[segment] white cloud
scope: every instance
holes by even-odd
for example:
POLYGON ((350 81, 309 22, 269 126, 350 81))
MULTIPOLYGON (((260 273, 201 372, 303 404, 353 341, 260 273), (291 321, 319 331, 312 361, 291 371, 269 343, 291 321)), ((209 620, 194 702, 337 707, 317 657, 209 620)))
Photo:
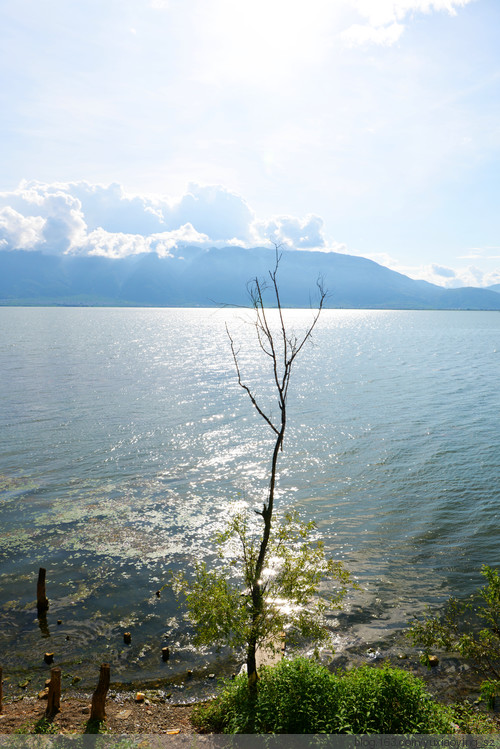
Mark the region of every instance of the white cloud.
POLYGON ((151 235, 147 237, 137 234, 128 234, 121 232, 109 232, 101 228, 94 230, 87 235, 84 242, 77 250, 78 254, 93 256, 103 256, 115 259, 137 254, 154 252, 163 257, 170 256, 173 249, 186 244, 204 246, 210 246, 214 244, 207 235, 198 233, 189 223, 176 230, 151 235))
POLYGON ((115 257, 153 251, 164 254, 179 244, 193 243, 201 246, 231 244, 249 244, 254 237, 253 226, 255 216, 243 198, 221 186, 201 186, 192 184, 184 195, 174 199, 162 196, 127 195, 119 184, 95 185, 86 182, 47 184, 24 181, 17 190, 0 194, 2 248, 17 249, 36 249, 53 254, 74 253, 115 257))
POLYGON ((235 245, 249 247, 273 243, 280 244, 285 248, 361 255, 412 278, 424 280, 450 289, 466 285, 485 286, 500 282, 500 271, 494 268, 499 256, 497 247, 471 248, 466 255, 474 264, 456 268, 434 263, 415 265, 405 264, 387 253, 360 253, 326 235, 323 218, 311 213, 304 217, 282 214, 259 220, 243 197, 219 185, 205 186, 193 185, 182 195, 175 198, 164 196, 127 195, 119 184, 93 185, 85 182, 45 184, 34 182, 23 182, 16 191, 0 193, 0 250, 35 250, 55 254, 97 255, 112 258, 151 252, 165 257, 189 245, 206 247, 235 245))
POLYGON ((171 251, 182 245, 195 245, 208 247, 214 244, 208 235, 197 232, 189 222, 179 228, 171 231, 157 234, 151 236, 150 241, 151 251, 155 252, 160 256, 166 256, 172 253, 171 251))
POLYGON ((236 244, 250 246, 255 240, 255 216, 243 198, 221 186, 190 185, 188 191, 179 197, 127 195, 119 184, 94 185, 87 182, 46 184, 34 182, 23 182, 16 191, 0 193, 0 248, 5 249, 34 249, 53 254, 74 253, 88 255, 103 255, 113 258, 146 252, 156 252, 163 256, 179 245, 218 246, 236 244))
POLYGON ((205 186, 191 184, 186 192, 179 197, 127 195, 119 184, 95 185, 84 182, 52 185, 33 182, 22 184, 16 191, 0 194, 0 208, 4 206, 4 230, 1 237, 13 250, 28 247, 56 254, 71 253, 108 256, 114 258, 146 252, 168 253, 179 245, 219 246, 235 244, 246 247, 275 242, 288 248, 332 250, 342 246, 328 244, 324 234, 323 218, 315 215, 301 217, 282 215, 259 221, 245 200, 239 195, 219 185, 205 186))
POLYGON ((456 8, 463 7, 473 0, 348 0, 350 5, 373 26, 378 26, 390 24, 396 21, 404 19, 408 15, 418 12, 423 13, 429 13, 433 11, 446 11, 453 15, 456 13, 456 8))
POLYGON ((351 7, 365 23, 355 23, 342 30, 340 35, 344 42, 350 46, 369 44, 392 45, 399 39, 405 28, 405 22, 417 13, 429 13, 433 11, 445 11, 452 15, 456 15, 456 9, 462 7, 475 0, 345 0, 346 5, 351 7))
MULTIPOLYGON (((307 66, 322 64, 327 59, 339 38, 350 47, 370 44, 393 45, 399 38, 414 14, 444 11, 451 14, 474 0, 312 0, 307 4, 299 0, 254 0, 250 3, 239 3, 232 0, 211 0, 211 2, 197 2, 193 14, 192 32, 194 37, 192 60, 195 67, 194 78, 215 87, 234 83, 256 85, 262 90, 296 79, 307 66)), ((163 0, 152 0, 155 7, 160 7, 163 0)))
MULTIPOLYGON (((464 286, 479 287, 486 287, 500 282, 500 270, 485 271, 475 266, 471 265, 466 267, 455 269, 452 276, 442 284, 447 288, 459 288, 464 286)), ((438 272, 437 277, 443 276, 441 272, 438 272)), ((430 270, 434 270, 433 265, 430 270)))
POLYGON ((198 233, 207 235, 214 241, 230 241, 235 238, 244 241, 249 240, 249 227, 254 219, 254 215, 245 200, 240 196, 219 185, 202 186, 194 183, 189 185, 187 192, 179 197, 132 195, 126 194, 120 184, 114 183, 105 186, 79 182, 66 185, 67 192, 79 200, 89 229, 103 228, 110 232, 122 232, 147 236, 159 232, 176 230, 189 223, 198 233))
POLYGON ((323 220, 320 216, 309 215, 302 219, 293 216, 286 215, 282 216, 276 216, 266 221, 256 222, 254 228, 259 242, 271 241, 276 244, 280 244, 289 249, 323 249, 327 246, 323 231, 323 220))
POLYGON ((78 201, 67 195, 61 193, 53 195, 48 195, 43 206, 47 215, 43 232, 45 249, 49 252, 59 254, 72 251, 80 245, 86 235, 87 227, 78 201))
POLYGON ((173 204, 162 208, 165 223, 169 229, 189 222, 198 232, 206 234, 216 241, 228 241, 232 239, 239 239, 247 242, 250 238, 249 228, 254 219, 254 215, 247 203, 242 197, 221 186, 202 186, 191 183, 186 194, 173 204))
POLYGON ((447 278, 452 279, 456 278, 456 271, 452 269, 434 264, 431 265, 432 272, 437 276, 447 279, 447 278))
POLYGON ((85 238, 81 245, 76 250, 78 254, 94 256, 103 256, 111 258, 120 258, 125 256, 149 252, 150 250, 149 239, 137 234, 129 234, 117 232, 112 233, 100 228, 89 233, 85 238))
POLYGON ((109 232, 120 232, 147 236, 152 233, 164 230, 165 226, 162 207, 159 201, 146 196, 134 195, 127 195, 120 184, 98 185, 83 181, 76 183, 70 183, 65 186, 66 191, 71 195, 79 200, 89 231, 102 228, 109 232))
POLYGON ((24 216, 20 213, 9 206, 0 209, 0 248, 5 249, 31 250, 43 241, 43 231, 45 224, 45 219, 39 216, 24 216))
POLYGON ((415 280, 422 280, 446 288, 460 288, 465 286, 478 287, 486 287, 500 282, 500 269, 485 270, 472 265, 453 268, 435 263, 416 265, 410 265, 402 263, 387 253, 379 253, 371 254, 367 253, 363 256, 415 280))
MULTIPOLYGON (((62 184, 48 185, 34 183, 22 183, 18 189, 10 193, 0 193, 0 208, 9 209, 16 212, 30 222, 31 230, 35 232, 27 247, 17 247, 17 249, 43 249, 45 253, 58 254, 70 251, 79 246, 86 234, 87 227, 82 213, 80 201, 68 193, 67 189, 62 184)), ((11 244, 10 248, 15 249, 15 245, 11 244)))

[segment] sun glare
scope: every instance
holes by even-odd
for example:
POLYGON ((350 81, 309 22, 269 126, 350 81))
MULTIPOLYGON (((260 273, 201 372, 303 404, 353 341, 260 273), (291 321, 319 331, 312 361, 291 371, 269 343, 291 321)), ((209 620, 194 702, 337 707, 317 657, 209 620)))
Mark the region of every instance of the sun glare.
POLYGON ((206 15, 203 32, 214 46, 211 68, 204 74, 219 80, 231 79, 262 84, 268 81, 272 82, 287 76, 301 64, 320 61, 330 41, 326 30, 331 27, 339 12, 335 3, 329 3, 324 0, 313 0, 313 6, 292 0, 255 0, 250 4, 236 3, 232 0, 218 0, 206 15))

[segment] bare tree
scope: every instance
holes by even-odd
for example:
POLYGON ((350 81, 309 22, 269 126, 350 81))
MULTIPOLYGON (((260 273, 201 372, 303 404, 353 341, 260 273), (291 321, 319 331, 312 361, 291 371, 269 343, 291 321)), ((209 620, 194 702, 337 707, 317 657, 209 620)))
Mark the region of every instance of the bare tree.
POLYGON ((263 526, 256 530, 246 514, 236 514, 216 539, 222 566, 217 569, 208 569, 205 563, 195 563, 194 581, 181 574, 174 577, 174 587, 185 594, 189 615, 197 631, 195 642, 202 644, 226 644, 245 647, 249 687, 256 687, 258 677, 256 655, 258 646, 270 646, 287 624, 301 634, 321 641, 328 636, 321 617, 327 605, 323 598, 312 603, 324 578, 335 579, 339 589, 329 602, 338 605, 352 580, 342 564, 326 558, 322 541, 312 542, 309 537, 315 526, 314 522, 303 523, 297 513, 285 513, 278 521, 275 517, 275 497, 279 453, 283 448, 287 419, 287 404, 291 377, 296 359, 310 339, 324 305, 326 294, 321 279, 317 282, 319 298, 310 326, 299 336, 287 328, 279 291, 278 276, 281 254, 277 246, 274 269, 269 272, 269 280, 254 279, 248 286, 254 318, 253 323, 258 345, 270 364, 271 376, 278 407, 277 418, 263 406, 243 377, 238 351, 231 333, 226 325, 239 385, 248 395, 252 404, 274 435, 268 490, 262 509, 254 511, 262 518, 263 526), (239 553, 228 565, 225 551, 228 543, 236 538, 239 553), (270 292, 276 312, 271 313, 265 308, 264 297, 266 290, 270 292), (275 602, 284 598, 293 606, 286 611, 275 602), (269 559, 273 561, 272 574, 268 574, 269 559), (277 317, 277 324, 271 325, 270 316, 277 317), (240 574, 234 582, 234 569, 240 574))
MULTIPOLYGON (((275 434, 275 442, 272 456, 268 495, 261 511, 257 511, 262 517, 264 526, 251 587, 252 616, 256 625, 263 612, 263 591, 262 574, 267 555, 272 524, 277 473, 278 456, 283 447, 287 418, 287 403, 290 380, 294 362, 311 335, 320 315, 326 297, 321 278, 317 282, 319 297, 318 306, 311 324, 301 338, 294 333, 287 330, 284 320, 277 277, 281 255, 277 246, 275 268, 269 272, 270 283, 279 317, 279 328, 276 334, 272 331, 264 304, 263 294, 267 286, 256 277, 249 285, 249 291, 255 316, 254 325, 260 348, 270 360, 278 400, 279 416, 277 420, 265 412, 248 386, 242 379, 237 353, 233 339, 226 324, 227 333, 229 338, 239 384, 247 393, 256 410, 275 434)), ((247 664, 249 679, 256 678, 257 674, 256 661, 256 652, 258 627, 254 626, 254 634, 248 643, 247 664)))

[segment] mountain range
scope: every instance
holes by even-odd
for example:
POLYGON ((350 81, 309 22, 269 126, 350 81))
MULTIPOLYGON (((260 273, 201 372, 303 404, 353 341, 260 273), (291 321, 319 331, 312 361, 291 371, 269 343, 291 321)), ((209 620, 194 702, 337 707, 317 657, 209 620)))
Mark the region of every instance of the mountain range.
MULTIPOLYGON (((222 304, 235 305, 248 304, 247 282, 253 278, 268 278, 268 271, 274 267, 276 250, 259 247, 248 249, 233 246, 209 249, 187 245, 161 257, 152 252, 115 259, 99 256, 51 255, 35 251, 0 251, 0 305, 68 305, 208 307, 222 304)), ((390 309, 445 309, 500 310, 500 284, 484 289, 470 287, 447 289, 424 281, 414 280, 365 258, 336 253, 284 250, 281 257, 279 275, 282 304, 289 307, 308 307, 316 301, 316 281, 320 276, 328 292, 327 307, 336 308, 390 309)))

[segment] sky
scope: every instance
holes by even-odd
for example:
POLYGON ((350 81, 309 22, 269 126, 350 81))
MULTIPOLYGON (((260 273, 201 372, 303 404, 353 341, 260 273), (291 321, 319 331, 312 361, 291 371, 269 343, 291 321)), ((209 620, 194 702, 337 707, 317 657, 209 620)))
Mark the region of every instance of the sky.
POLYGON ((121 256, 150 250, 163 255, 185 242, 209 246, 237 244, 249 247, 274 242, 295 249, 335 251, 369 258, 400 272, 445 286, 486 286, 500 282, 500 3, 496 0, 110 0, 0 0, 0 249, 121 256))

